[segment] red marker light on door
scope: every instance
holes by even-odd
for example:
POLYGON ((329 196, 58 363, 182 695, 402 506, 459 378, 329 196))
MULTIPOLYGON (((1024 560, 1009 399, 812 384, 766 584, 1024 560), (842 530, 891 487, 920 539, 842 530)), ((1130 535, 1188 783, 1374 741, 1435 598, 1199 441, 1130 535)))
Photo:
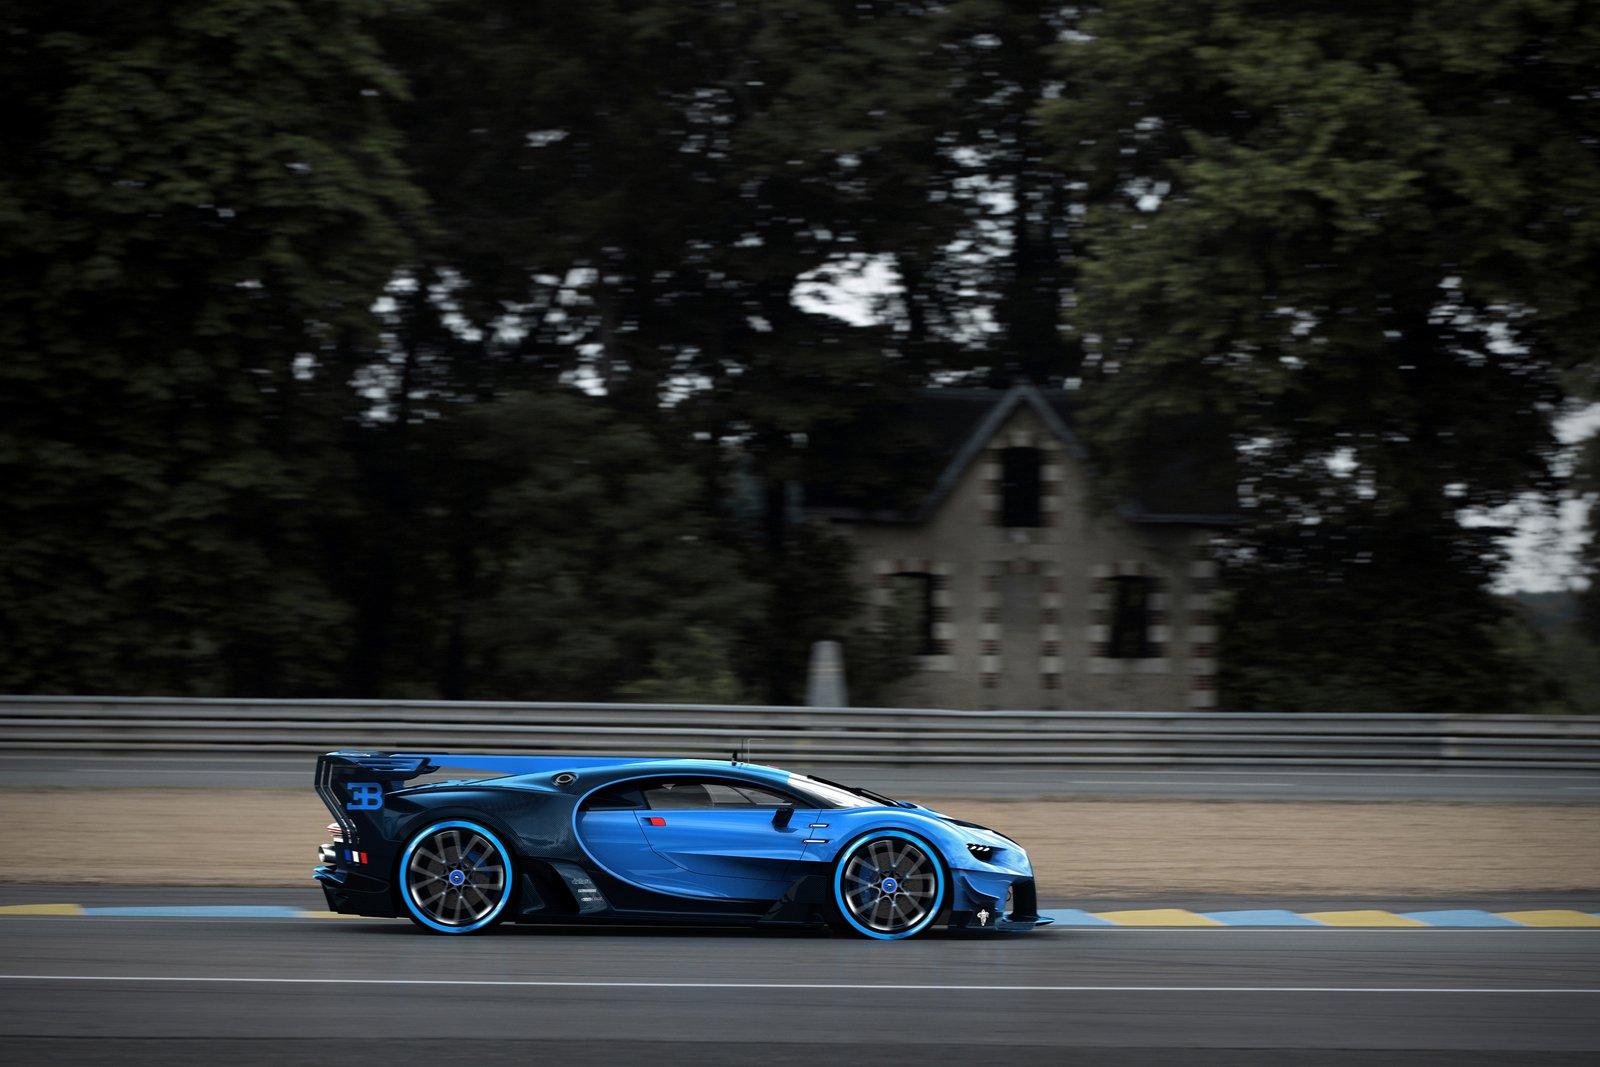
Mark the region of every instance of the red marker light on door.
POLYGON ((666 820, 662 817, 651 816, 646 818, 647 825, 657 827, 666 825, 666 820))

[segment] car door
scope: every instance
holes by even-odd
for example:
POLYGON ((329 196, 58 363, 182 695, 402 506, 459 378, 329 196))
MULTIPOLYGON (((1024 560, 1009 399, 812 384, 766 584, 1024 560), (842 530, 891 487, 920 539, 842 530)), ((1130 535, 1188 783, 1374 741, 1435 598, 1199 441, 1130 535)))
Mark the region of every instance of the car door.
POLYGON ((640 781, 629 781, 600 790, 585 801, 577 820, 577 829, 583 847, 609 874, 638 886, 666 893, 700 895, 680 870, 651 848, 637 815, 645 806, 640 781))
POLYGON ((642 782, 645 807, 636 812, 642 832, 655 852, 683 872, 688 881, 707 895, 743 899, 777 899, 795 878, 798 863, 806 849, 807 832, 818 811, 778 788, 733 778, 683 776, 642 782))

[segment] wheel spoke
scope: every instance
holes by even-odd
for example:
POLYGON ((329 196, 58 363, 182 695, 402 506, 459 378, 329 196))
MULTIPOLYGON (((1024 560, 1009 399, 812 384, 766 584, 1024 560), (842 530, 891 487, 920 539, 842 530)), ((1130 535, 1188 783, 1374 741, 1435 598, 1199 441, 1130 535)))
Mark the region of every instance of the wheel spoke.
POLYGON ((494 855, 493 847, 483 838, 475 833, 471 840, 463 861, 466 865, 475 866, 491 861, 494 855))
POLYGON ((481 903, 481 908, 475 905, 473 907, 473 918, 477 918, 486 913, 492 905, 492 899, 479 887, 473 885, 467 887, 467 891, 475 896, 481 903))

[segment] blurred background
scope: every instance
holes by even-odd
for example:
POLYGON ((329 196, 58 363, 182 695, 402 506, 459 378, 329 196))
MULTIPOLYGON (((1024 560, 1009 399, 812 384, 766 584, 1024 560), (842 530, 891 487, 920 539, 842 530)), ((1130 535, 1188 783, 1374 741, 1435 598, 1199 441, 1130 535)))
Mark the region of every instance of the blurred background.
POLYGON ((1387 4, 1118 0, 1079 5, 985 0, 756 3, 480 0, 189 0, 161 4, 11 0, 0 22, 0 685, 5 693, 802 703, 815 642, 838 641, 851 703, 905 706, 1568 713, 1600 709, 1600 595, 1590 583, 1600 393, 1600 21, 1582 0, 1432 0, 1387 4))
POLYGON ((930 1062, 1180 1064, 1600 1063, 1600 547, 1600 0, 50 0, 0 3, 0 933, 0 1031, 11 1063, 533 1062, 815 1064, 864 1051, 930 1062), (784 931, 514 928, 495 938, 426 939, 401 922, 336 922, 308 875, 329 813, 309 787, 315 753, 348 746, 407 751, 746 755, 915 799, 1026 843, 1054 927, 1000 944, 948 936, 890 945, 784 931))

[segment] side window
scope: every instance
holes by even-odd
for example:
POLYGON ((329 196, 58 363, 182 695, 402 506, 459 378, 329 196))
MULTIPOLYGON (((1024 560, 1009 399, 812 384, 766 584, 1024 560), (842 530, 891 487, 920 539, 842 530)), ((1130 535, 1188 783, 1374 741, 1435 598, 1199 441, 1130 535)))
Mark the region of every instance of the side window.
POLYGON ((790 797, 746 784, 724 786, 730 792, 738 794, 743 806, 762 808, 772 808, 795 805, 796 801, 790 797))
POLYGON ((1147 577, 1122 575, 1113 579, 1112 623, 1107 655, 1113 658, 1147 658, 1153 654, 1149 637, 1151 579, 1147 577))
POLYGON ((710 793, 703 782, 679 779, 658 781, 646 784, 643 791, 647 806, 653 810, 709 809, 713 806, 710 793))
POLYGON ((721 780, 681 779, 664 779, 644 784, 643 798, 650 810, 668 810, 752 808, 770 808, 794 805, 795 801, 790 797, 752 785, 721 780))
POLYGON ((586 810, 629 810, 643 808, 646 804, 638 783, 630 782, 610 787, 601 791, 591 798, 585 806, 586 810))

